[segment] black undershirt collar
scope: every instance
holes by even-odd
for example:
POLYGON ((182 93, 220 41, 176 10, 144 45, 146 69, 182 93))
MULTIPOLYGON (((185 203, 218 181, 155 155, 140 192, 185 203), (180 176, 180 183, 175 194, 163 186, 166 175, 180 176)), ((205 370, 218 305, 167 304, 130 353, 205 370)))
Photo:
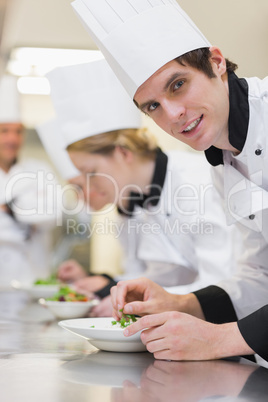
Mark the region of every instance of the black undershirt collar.
MULTIPOLYGON (((234 72, 228 73, 229 94, 230 106, 228 126, 229 132, 229 142, 233 147, 241 152, 244 146, 247 136, 249 121, 249 114, 248 91, 248 85, 247 81, 243 78, 238 78, 234 72)), ((223 155, 222 150, 212 146, 204 152, 208 161, 212 166, 216 166, 223 163, 223 155)))
POLYGON ((118 212, 123 215, 132 216, 135 206, 139 206, 146 209, 149 205, 156 206, 160 199, 162 190, 165 180, 167 165, 168 158, 166 154, 159 148, 157 150, 155 162, 155 168, 151 184, 150 185, 150 190, 149 194, 142 194, 131 191, 129 204, 127 208, 125 209, 118 208, 118 212))

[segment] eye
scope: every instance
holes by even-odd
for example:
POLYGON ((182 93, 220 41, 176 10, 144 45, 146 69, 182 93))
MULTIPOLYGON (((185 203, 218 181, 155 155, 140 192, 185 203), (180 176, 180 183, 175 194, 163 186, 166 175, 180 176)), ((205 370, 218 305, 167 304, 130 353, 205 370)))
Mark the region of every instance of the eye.
POLYGON ((173 90, 176 90, 180 88, 184 83, 184 82, 185 81, 181 80, 177 82, 176 82, 173 87, 173 90))
POLYGON ((157 109, 157 108, 159 105, 159 103, 155 102, 147 106, 147 110, 148 112, 152 112, 157 109))

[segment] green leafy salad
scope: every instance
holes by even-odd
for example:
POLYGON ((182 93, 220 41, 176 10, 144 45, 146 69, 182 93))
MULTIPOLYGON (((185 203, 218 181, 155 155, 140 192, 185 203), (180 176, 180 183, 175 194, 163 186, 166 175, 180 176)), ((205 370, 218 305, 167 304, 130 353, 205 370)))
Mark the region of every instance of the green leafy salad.
POLYGON ((63 287, 61 287, 58 292, 54 294, 54 296, 47 298, 46 299, 46 300, 51 301, 70 302, 84 302, 89 301, 89 298, 83 294, 81 294, 79 293, 67 286, 63 287))
POLYGON ((56 285, 60 284, 60 282, 57 277, 56 274, 52 274, 47 278, 38 278, 34 283, 34 285, 56 285))

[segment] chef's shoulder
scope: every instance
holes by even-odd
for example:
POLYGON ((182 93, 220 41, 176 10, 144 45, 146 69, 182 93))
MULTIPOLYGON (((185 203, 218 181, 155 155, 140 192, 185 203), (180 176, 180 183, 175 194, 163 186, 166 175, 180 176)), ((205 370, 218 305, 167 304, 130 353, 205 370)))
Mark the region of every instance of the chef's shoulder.
POLYGON ((257 77, 255 77, 245 78, 248 84, 249 90, 249 100, 258 100, 258 98, 267 102, 268 96, 268 76, 264 77, 266 78, 261 79, 257 77))

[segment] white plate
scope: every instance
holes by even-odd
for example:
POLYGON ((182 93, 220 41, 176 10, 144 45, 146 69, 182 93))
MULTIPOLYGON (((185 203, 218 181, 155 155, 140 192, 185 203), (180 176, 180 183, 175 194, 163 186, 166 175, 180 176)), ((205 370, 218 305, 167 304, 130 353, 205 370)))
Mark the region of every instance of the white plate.
POLYGON ((38 302, 45 307, 46 307, 53 313, 55 317, 62 320, 63 319, 74 318, 85 317, 93 306, 97 305, 100 301, 95 299, 87 301, 56 301, 46 300, 42 298, 38 302))
POLYGON ((140 336, 140 332, 130 337, 125 337, 123 334, 123 329, 112 325, 111 322, 115 319, 112 317, 105 317, 103 318, 88 318, 68 320, 58 322, 61 327, 89 340, 92 345, 101 350, 117 352, 140 352, 146 350, 145 346, 141 341, 140 336))
POLYGON ((31 298, 37 300, 41 298, 47 298, 51 297, 56 293, 57 293, 60 287, 60 285, 33 285, 20 283, 19 281, 13 280, 11 283, 12 288, 18 290, 26 291, 31 298))

